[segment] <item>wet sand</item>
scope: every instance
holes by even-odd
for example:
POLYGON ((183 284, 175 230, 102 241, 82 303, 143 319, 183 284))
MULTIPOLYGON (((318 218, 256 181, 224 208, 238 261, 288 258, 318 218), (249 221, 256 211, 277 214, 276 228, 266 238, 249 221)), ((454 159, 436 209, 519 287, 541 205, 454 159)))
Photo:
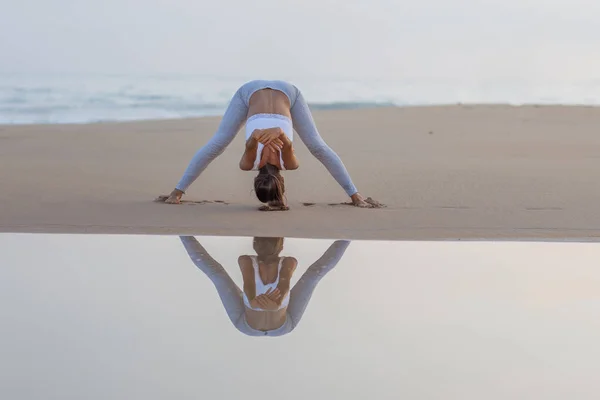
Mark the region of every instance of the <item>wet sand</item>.
POLYGON ((384 209, 366 210, 339 204, 349 201, 344 192, 298 139, 296 146, 301 168, 285 173, 290 212, 260 212, 252 190, 253 173, 240 171, 237 166, 243 147, 242 131, 228 149, 210 165, 189 190, 183 205, 167 205, 154 202, 155 196, 168 193, 177 182, 192 156, 212 135, 221 118, 210 118, 79 125, 0 126, 0 232, 13 232, 192 234, 367 239, 518 239, 595 240, 600 239, 600 108, 555 106, 458 105, 454 106, 393 108, 314 112, 321 135, 342 158, 361 193, 388 205, 384 209))

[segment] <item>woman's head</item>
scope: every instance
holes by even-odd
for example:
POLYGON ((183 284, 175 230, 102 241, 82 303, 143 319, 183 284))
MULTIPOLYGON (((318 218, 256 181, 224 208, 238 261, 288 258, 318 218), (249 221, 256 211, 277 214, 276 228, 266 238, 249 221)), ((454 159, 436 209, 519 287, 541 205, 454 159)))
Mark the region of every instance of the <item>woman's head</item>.
POLYGON ((257 198, 263 203, 271 205, 284 205, 284 200, 285 186, 284 179, 279 170, 276 166, 267 163, 265 166, 261 167, 258 174, 254 180, 254 187, 257 198))
POLYGON ((266 259, 276 257, 278 257, 283 249, 284 239, 283 237, 255 237, 253 241, 253 247, 259 258, 266 259))

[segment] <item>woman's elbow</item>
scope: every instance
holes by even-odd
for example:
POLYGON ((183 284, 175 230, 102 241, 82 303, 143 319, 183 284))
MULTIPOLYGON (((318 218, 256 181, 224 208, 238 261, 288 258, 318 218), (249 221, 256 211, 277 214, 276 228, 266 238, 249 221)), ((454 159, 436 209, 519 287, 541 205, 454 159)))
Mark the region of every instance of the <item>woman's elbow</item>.
POLYGON ((286 170, 297 170, 299 167, 299 163, 297 162, 290 162, 289 165, 286 165, 286 170))
POLYGON ((240 162, 239 164, 239 168, 243 171, 248 171, 252 170, 253 165, 248 164, 250 163, 240 162))

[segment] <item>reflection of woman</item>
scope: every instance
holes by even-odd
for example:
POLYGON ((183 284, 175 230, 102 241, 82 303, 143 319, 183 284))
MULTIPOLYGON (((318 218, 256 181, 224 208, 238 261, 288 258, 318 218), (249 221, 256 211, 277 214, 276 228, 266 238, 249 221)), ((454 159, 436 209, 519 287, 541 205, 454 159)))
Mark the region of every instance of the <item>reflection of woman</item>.
POLYGON ((320 258, 308 268, 293 288, 290 291, 290 281, 297 264, 293 257, 280 257, 279 255, 283 248, 283 238, 254 238, 254 246, 257 256, 240 256, 238 260, 244 282, 244 288, 242 292, 222 266, 212 258, 193 236, 181 236, 180 238, 194 264, 208 276, 215 286, 228 315, 234 326, 244 334, 252 336, 280 336, 291 332, 298 324, 319 281, 339 262, 350 242, 346 241, 335 241, 320 258))
POLYGON ((284 239, 280 237, 264 238, 258 237, 253 239, 253 246, 257 256, 244 255, 239 257, 238 261, 242 274, 244 283, 242 296, 244 301, 246 322, 252 327, 261 330, 273 330, 285 324, 290 296, 290 283, 292 275, 297 265, 297 260, 292 257, 280 257, 279 255, 283 249, 284 239))

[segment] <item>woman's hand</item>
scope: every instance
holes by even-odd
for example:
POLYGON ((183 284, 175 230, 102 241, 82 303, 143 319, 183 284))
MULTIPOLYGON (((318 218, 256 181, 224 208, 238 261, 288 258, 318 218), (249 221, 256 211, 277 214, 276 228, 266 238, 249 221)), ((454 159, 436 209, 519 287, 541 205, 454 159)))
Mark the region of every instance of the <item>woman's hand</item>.
POLYGON ((276 301, 274 301, 264 294, 257 296, 254 300, 254 302, 258 305, 257 309, 258 308, 265 310, 272 311, 278 310, 279 306, 276 301))
POLYGON ((278 288, 277 288, 271 292, 272 293, 268 296, 280 306, 282 303, 289 289, 282 291, 278 288))
POLYGON ((277 152, 282 150, 283 146, 283 144, 281 140, 279 139, 275 139, 275 140, 266 145, 265 144, 265 148, 269 149, 274 152, 277 152))
POLYGON ((257 296, 250 302, 253 307, 272 311, 278 309, 280 305, 283 298, 278 288, 274 289, 270 289, 264 294, 257 296))
POLYGON ((279 139, 282 143, 282 147, 291 148, 292 146, 292 142, 288 136, 284 134, 282 135, 281 135, 279 139))
POLYGON ((257 142, 263 144, 264 147, 273 152, 280 152, 286 144, 286 143, 290 143, 289 140, 283 131, 279 128, 270 128, 266 129, 258 129, 254 130, 251 136, 252 139, 257 142))
POLYGON ((253 132, 252 137, 257 141, 261 143, 266 146, 274 142, 278 145, 279 149, 283 146, 283 142, 280 138, 285 135, 281 128, 269 128, 267 129, 257 129, 253 132))

